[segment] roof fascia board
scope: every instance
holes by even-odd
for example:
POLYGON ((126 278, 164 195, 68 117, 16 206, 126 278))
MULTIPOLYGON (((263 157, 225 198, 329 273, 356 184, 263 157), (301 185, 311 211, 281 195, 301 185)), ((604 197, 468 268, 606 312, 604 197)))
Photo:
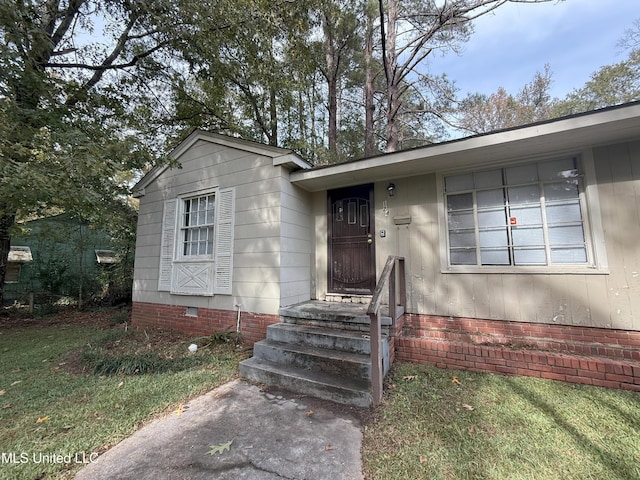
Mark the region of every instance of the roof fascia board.
POLYGON ((315 182, 324 178, 351 175, 354 179, 357 174, 362 174, 367 170, 382 168, 388 169, 394 165, 399 165, 418 160, 428 163, 434 162, 434 171, 438 168, 436 160, 443 157, 491 148, 499 147, 529 140, 533 140, 552 135, 567 135, 567 140, 572 132, 578 132, 583 129, 609 125, 640 117, 640 102, 632 105, 584 114, 507 130, 475 136, 438 144, 434 144, 414 149, 385 154, 376 157, 308 170, 291 173, 291 181, 305 188, 305 183, 309 183, 308 188, 313 191, 318 189, 310 185, 315 182))

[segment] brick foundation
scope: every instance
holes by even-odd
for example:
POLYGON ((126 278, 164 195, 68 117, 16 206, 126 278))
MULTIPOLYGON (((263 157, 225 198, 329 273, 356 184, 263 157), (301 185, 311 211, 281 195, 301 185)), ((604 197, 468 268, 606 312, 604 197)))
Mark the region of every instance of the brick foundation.
POLYGON ((402 334, 395 339, 396 360, 430 364, 443 368, 451 368, 544 378, 584 384, 640 391, 640 332, 615 330, 587 327, 553 325, 407 314, 402 327, 402 334))
MULTIPOLYGON (((167 305, 139 302, 133 302, 132 309, 132 325, 139 328, 158 328, 170 330, 178 330, 196 336, 207 336, 216 332, 235 331, 237 320, 237 310, 222 310, 201 308, 197 308, 197 315, 187 315, 187 308, 183 306, 167 305)), ((280 320, 278 315, 261 314, 241 311, 240 332, 243 342, 252 344, 266 337, 267 326, 280 320)))
MULTIPOLYGON (((640 391, 640 332, 575 326, 556 325, 410 314, 404 314, 389 330, 391 360, 430 364, 439 367, 537 377, 591 385, 640 391)), ((187 315, 187 307, 135 302, 132 309, 132 325, 141 328, 159 328, 183 331, 196 336, 206 336, 223 331, 236 331, 237 311, 198 308, 197 315, 187 315)), ((242 311, 241 316, 240 331, 243 342, 252 344, 265 338, 268 325, 280 322, 279 316, 242 311)))

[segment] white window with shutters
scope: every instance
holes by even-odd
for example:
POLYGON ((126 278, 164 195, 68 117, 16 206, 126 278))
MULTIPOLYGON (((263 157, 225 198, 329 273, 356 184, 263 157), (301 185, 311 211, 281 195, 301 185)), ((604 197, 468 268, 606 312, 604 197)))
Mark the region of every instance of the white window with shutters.
POLYGON ((584 172, 578 156, 555 159, 442 176, 443 204, 445 225, 446 271, 475 272, 505 272, 526 271, 583 273, 596 267, 591 228, 585 195, 584 172))
POLYGON ((176 294, 191 295, 231 294, 232 284, 232 270, 235 199, 234 189, 229 188, 196 193, 169 200, 164 203, 158 289, 176 294))

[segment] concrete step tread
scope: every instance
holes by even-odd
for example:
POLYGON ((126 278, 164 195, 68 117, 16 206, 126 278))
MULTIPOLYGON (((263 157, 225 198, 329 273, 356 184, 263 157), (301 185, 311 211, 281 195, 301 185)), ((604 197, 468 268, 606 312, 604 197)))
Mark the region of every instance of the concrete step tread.
POLYGON ((370 337, 368 333, 350 330, 341 330, 301 324, 287 323, 282 322, 278 323, 272 324, 267 327, 267 332, 271 329, 302 332, 311 334, 352 339, 362 339, 368 341, 370 337))
POLYGON ((259 370, 266 371, 291 378, 295 381, 303 381, 310 382, 325 386, 352 392, 357 393, 370 393, 370 382, 362 380, 357 380, 344 377, 323 372, 309 370, 288 365, 279 364, 259 359, 255 357, 240 361, 240 368, 245 371, 249 368, 259 370))
POLYGON ((366 365, 370 363, 370 355, 361 353, 357 353, 346 351, 319 347, 303 344, 296 344, 271 340, 267 338, 254 344, 254 355, 259 354, 260 348, 263 346, 288 352, 292 352, 308 356, 321 358, 331 360, 343 361, 366 365))

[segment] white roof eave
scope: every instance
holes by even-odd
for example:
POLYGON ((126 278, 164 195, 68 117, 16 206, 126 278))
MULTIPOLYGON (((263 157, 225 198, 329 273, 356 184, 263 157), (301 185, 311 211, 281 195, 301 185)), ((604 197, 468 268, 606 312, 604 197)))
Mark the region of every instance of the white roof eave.
POLYGON ((431 173, 470 166, 479 166, 549 154, 578 153, 585 148, 640 139, 640 102, 628 105, 497 132, 378 156, 367 159, 291 173, 291 182, 309 191, 319 191, 346 186, 431 173))

